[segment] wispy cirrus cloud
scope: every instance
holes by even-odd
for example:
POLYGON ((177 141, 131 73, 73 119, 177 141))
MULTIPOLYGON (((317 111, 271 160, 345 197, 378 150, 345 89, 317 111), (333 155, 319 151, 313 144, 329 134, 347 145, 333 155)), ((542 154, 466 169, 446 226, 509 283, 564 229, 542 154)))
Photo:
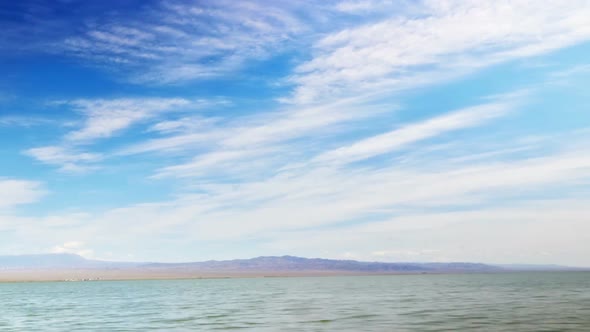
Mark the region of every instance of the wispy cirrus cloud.
POLYGON ((410 17, 396 17, 349 28, 329 34, 315 43, 313 58, 299 66, 291 80, 296 86, 291 102, 307 102, 325 98, 326 94, 332 98, 345 95, 351 90, 375 93, 375 89, 395 90, 426 84, 438 75, 449 76, 471 72, 475 69, 510 60, 537 55, 590 39, 589 21, 590 7, 586 1, 573 1, 565 4, 561 1, 549 1, 540 6, 537 1, 521 0, 517 1, 482 1, 476 2, 454 1, 423 1, 417 9, 420 14, 410 17))
POLYGON ((59 167, 62 172, 83 172, 98 168, 96 163, 104 159, 105 155, 101 153, 85 152, 87 148, 98 141, 103 140, 122 133, 136 125, 151 125, 152 130, 166 131, 166 126, 170 127, 171 123, 159 122, 160 127, 153 123, 170 113, 183 114, 197 112, 209 107, 225 105, 227 101, 220 99, 207 100, 199 99, 171 98, 117 98, 113 99, 82 99, 67 101, 61 101, 52 103, 67 107, 82 116, 81 120, 72 122, 72 129, 66 133, 59 144, 28 149, 23 153, 32 157, 45 164, 59 167))
POLYGON ((368 103, 357 104, 354 99, 318 106, 303 107, 294 112, 244 121, 236 121, 237 123, 250 122, 248 126, 222 123, 220 127, 212 127, 201 133, 175 135, 150 141, 124 149, 119 153, 128 154, 154 152, 175 148, 186 149, 188 144, 196 156, 186 163, 166 167, 157 171, 156 177, 202 177, 211 176, 210 172, 241 177, 252 173, 239 166, 244 163, 260 171, 274 171, 283 169, 316 167, 323 164, 345 164, 381 155, 385 155, 397 149, 451 132, 480 126, 508 114, 522 99, 522 94, 494 96, 493 101, 444 114, 415 123, 406 124, 402 127, 354 142, 349 145, 327 148, 331 145, 318 144, 317 149, 301 148, 306 145, 299 140, 314 135, 319 143, 323 139, 332 141, 352 126, 396 110, 396 107, 389 107, 384 110, 377 105, 372 107, 368 103), (298 150, 308 150, 303 155, 298 150))
POLYGON ((81 173, 95 169, 97 168, 96 163, 104 158, 102 155, 97 153, 83 152, 78 151, 76 148, 60 146, 44 146, 29 149, 24 151, 23 153, 45 164, 58 167, 60 171, 68 173, 81 173))
POLYGON ((205 104, 205 101, 198 101, 191 103, 188 99, 178 98, 137 98, 135 99, 83 100, 75 100, 67 103, 84 116, 82 127, 69 133, 65 136, 65 140, 72 142, 84 142, 98 139, 107 138, 137 123, 155 118, 167 112, 177 112, 190 104, 194 109, 205 104))
POLYGON ((265 3, 254 1, 239 2, 229 1, 219 1, 212 3, 173 1, 158 3, 146 8, 136 15, 125 17, 110 17, 90 25, 82 34, 66 37, 59 49, 82 59, 108 64, 117 64, 125 66, 134 73, 132 81, 155 84, 183 81, 219 75, 240 68, 245 60, 265 58, 278 49, 292 47, 286 42, 293 43, 293 36, 305 30, 306 26, 302 17, 294 7, 302 7, 304 3, 297 4, 265 3))
POLYGON ((31 127, 47 125, 57 123, 54 120, 46 118, 35 117, 19 116, 2 116, 0 119, 0 126, 9 127, 31 127))
MULTIPOLYGON (((283 231, 334 225, 367 218, 367 215, 402 215, 440 208, 461 207, 468 210, 486 204, 500 196, 509 195, 515 190, 524 191, 550 190, 553 186, 575 185, 590 178, 588 170, 590 160, 584 156, 585 151, 568 151, 544 157, 488 164, 464 165, 460 167, 448 165, 440 161, 431 167, 415 170, 400 167, 362 170, 325 168, 312 169, 302 172, 278 174, 271 178, 244 183, 213 186, 201 186, 201 189, 210 188, 207 195, 199 195, 194 198, 155 208, 164 210, 163 215, 173 216, 162 221, 162 228, 177 225, 199 229, 199 234, 203 239, 243 237, 266 232, 283 231)), ((403 227, 415 227, 416 225, 401 222, 403 227)), ((518 196, 510 196, 515 201, 519 201, 518 196)), ((369 219, 362 223, 371 224, 369 219)))
POLYGON ((188 133, 201 131, 205 131, 221 119, 213 117, 205 117, 196 115, 198 116, 191 116, 183 117, 178 119, 168 120, 161 121, 154 124, 147 130, 150 132, 156 132, 162 134, 184 133, 188 133))
MULTIPOLYGON (((340 258, 346 242, 352 251, 359 250, 360 257, 366 258, 372 251, 418 250, 421 243, 414 238, 434 233, 449 239, 432 241, 430 248, 438 252, 429 257, 435 260, 474 260, 472 256, 467 256, 449 246, 455 232, 470 233, 472 238, 483 240, 482 226, 498 240, 504 232, 512 245, 518 247, 516 242, 526 228, 520 228, 515 225, 539 222, 544 225, 557 225, 554 220, 566 220, 568 229, 583 229, 587 226, 583 217, 589 206, 584 196, 560 197, 564 204, 554 200, 531 199, 525 193, 544 191, 548 192, 558 187, 576 186, 590 179, 587 149, 569 151, 565 150, 535 158, 525 158, 501 162, 457 165, 444 159, 430 160, 420 169, 402 166, 358 169, 325 167, 293 172, 284 172, 265 179, 253 179, 240 183, 213 183, 199 185, 200 194, 185 195, 174 200, 134 205, 108 211, 92 218, 103 220, 99 232, 113 234, 110 241, 121 241, 129 236, 124 233, 130 232, 154 239, 163 232, 182 242, 254 240, 261 250, 270 250, 306 253, 325 251, 328 256, 340 258), (392 250, 391 238, 398 238, 398 234, 412 237, 412 241, 396 243, 392 250), (313 248, 308 251, 299 245, 304 237, 310 240, 305 243, 313 248), (122 221, 127 225, 125 231, 117 230, 122 221), (502 197, 508 199, 510 203, 497 200, 502 197)), ((563 245, 561 253, 554 253, 554 258, 574 263, 583 261, 580 256, 565 257, 576 245, 563 245)), ((520 251, 527 260, 533 258, 543 240, 520 251)), ((576 243, 577 233, 554 229, 561 239, 576 243)), ((493 250, 501 252, 502 242, 485 241, 493 250)), ((468 245, 469 248, 479 248, 475 242, 468 245)), ((393 255, 390 260, 400 260, 399 255, 393 255)))
POLYGON ((216 116, 212 118, 192 118, 181 123, 177 120, 158 123, 150 129, 166 134, 164 137, 153 138, 121 148, 116 154, 121 155, 131 155, 143 153, 159 153, 167 151, 187 150, 192 151, 202 151, 205 145, 210 150, 238 150, 243 149, 253 151, 258 148, 263 148, 299 139, 311 135, 318 138, 337 133, 356 123, 367 121, 386 113, 395 112, 399 107, 393 104, 383 105, 353 98, 346 98, 341 100, 321 105, 302 107, 283 106, 273 110, 237 117, 228 117, 216 116), (175 130, 156 130, 170 128, 175 130), (361 106, 363 111, 359 112, 361 106))
POLYGON ((456 111, 433 118, 427 120, 421 123, 407 125, 404 127, 361 140, 349 146, 341 147, 331 151, 328 151, 318 156, 314 161, 321 162, 328 162, 347 163, 361 160, 388 153, 395 150, 414 143, 450 132, 477 126, 499 117, 505 115, 512 106, 508 103, 500 102, 495 103, 480 105, 461 110, 456 111))

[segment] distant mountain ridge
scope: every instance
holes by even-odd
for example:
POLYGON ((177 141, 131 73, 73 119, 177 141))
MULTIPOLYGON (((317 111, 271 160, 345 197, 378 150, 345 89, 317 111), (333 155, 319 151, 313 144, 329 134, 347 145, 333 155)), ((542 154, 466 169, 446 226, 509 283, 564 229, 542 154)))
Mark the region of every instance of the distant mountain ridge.
POLYGON ((303 272, 307 271, 318 272, 326 271, 360 273, 410 273, 431 272, 436 273, 451 272, 484 272, 558 270, 578 270, 580 269, 553 265, 493 265, 478 263, 459 262, 439 263, 409 263, 367 262, 351 260, 340 260, 317 258, 305 258, 293 256, 264 256, 248 259, 239 259, 218 261, 214 260, 199 262, 169 263, 129 262, 114 262, 86 259, 78 255, 62 253, 63 254, 54 254, 0 256, 0 270, 14 270, 18 269, 29 270, 72 269, 125 269, 148 270, 192 271, 215 272, 303 272))
POLYGON ((565 266, 553 264, 502 264, 497 266, 502 268, 506 270, 515 271, 585 271, 590 270, 590 268, 575 267, 565 266))
POLYGON ((383 272, 425 272, 448 271, 460 271, 464 272, 473 271, 487 271, 498 270, 498 268, 493 266, 479 263, 396 263, 374 262, 366 262, 351 260, 339 260, 316 258, 305 258, 293 256, 262 256, 250 259, 240 259, 221 261, 214 261, 179 263, 155 263, 147 264, 144 266, 158 268, 159 267, 180 268, 209 271, 342 271, 374 273, 383 272))

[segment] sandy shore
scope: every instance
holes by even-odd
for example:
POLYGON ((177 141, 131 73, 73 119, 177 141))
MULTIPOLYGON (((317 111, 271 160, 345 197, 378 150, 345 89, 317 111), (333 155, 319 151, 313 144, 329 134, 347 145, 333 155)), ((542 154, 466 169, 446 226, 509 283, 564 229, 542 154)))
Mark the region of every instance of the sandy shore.
POLYGON ((267 271, 257 271, 253 272, 245 271, 201 271, 179 270, 145 269, 111 269, 107 270, 97 269, 79 269, 63 270, 0 270, 0 282, 27 282, 50 281, 73 281, 96 280, 154 280, 167 279, 230 278, 252 278, 275 277, 300 277, 323 276, 337 276, 370 275, 370 273, 334 271, 291 271, 287 272, 267 271))

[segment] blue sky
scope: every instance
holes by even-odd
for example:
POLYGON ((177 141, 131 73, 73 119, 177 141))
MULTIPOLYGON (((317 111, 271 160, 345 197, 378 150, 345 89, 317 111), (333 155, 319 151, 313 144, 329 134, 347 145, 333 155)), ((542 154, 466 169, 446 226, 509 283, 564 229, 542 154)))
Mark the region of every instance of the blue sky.
POLYGON ((136 1, 32 0, 0 3, 0 254, 71 252, 94 258, 116 260, 173 261, 237 258, 287 254, 304 256, 389 261, 475 261, 495 263, 553 263, 590 266, 590 9, 588 1, 386 1, 136 1))

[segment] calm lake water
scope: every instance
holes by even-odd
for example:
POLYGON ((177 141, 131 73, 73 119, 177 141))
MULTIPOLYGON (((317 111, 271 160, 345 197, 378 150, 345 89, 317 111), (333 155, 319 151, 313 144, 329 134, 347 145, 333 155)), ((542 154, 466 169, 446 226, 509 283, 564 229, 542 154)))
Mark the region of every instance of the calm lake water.
POLYGON ((528 273, 449 275, 415 275, 348 277, 229 279, 148 281, 17 283, 0 284, 0 331, 138 331, 153 330, 170 331, 248 329, 255 331, 454 331, 458 330, 503 331, 590 331, 590 273, 579 272, 543 273, 528 273))

